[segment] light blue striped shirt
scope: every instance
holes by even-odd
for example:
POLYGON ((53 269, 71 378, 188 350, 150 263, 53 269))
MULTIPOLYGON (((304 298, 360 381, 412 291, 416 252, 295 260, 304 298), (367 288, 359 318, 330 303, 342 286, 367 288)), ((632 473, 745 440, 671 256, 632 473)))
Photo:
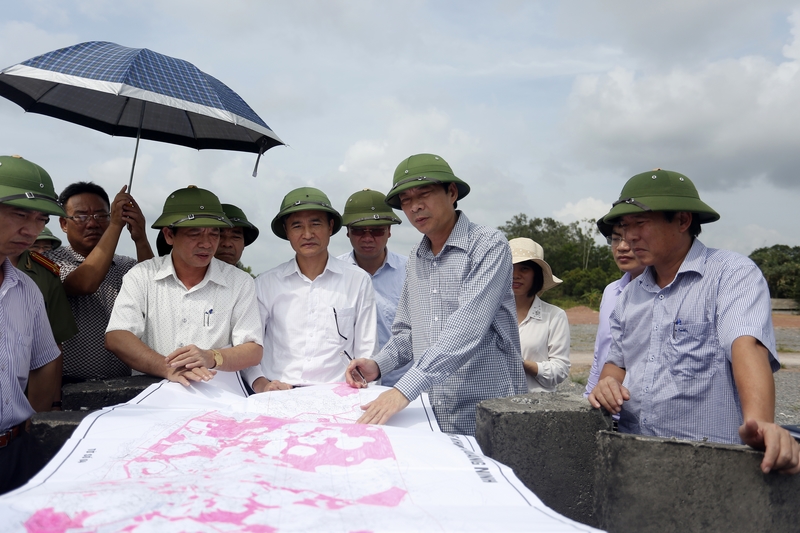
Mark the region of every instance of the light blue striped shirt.
POLYGON ((57 358, 60 352, 54 340, 45 309, 42 294, 32 279, 12 266, 7 258, 0 265, 3 270, 4 277, 0 290, 0 433, 28 419, 35 412, 24 394, 30 371, 41 367, 57 358))
POLYGON ((511 255, 507 240, 498 230, 471 223, 460 210, 458 220, 440 253, 434 256, 427 236, 412 249, 408 260, 406 280, 392 329, 393 336, 374 359, 383 373, 415 359, 414 364, 394 386, 411 401, 424 391, 428 391, 437 420, 443 432, 474 435, 476 403, 486 399, 525 393, 527 389, 522 363, 514 297, 511 287, 512 270, 511 255))
POLYGON ((607 361, 627 370, 624 385, 629 389, 631 399, 624 403, 619 422, 620 431, 655 436, 740 444, 738 429, 742 422, 742 413, 731 365, 731 346, 739 336, 753 336, 768 349, 773 372, 778 369, 768 287, 760 269, 749 259, 734 252, 707 248, 696 238, 674 280, 661 290, 655 282, 652 266, 630 283, 622 293, 610 318, 612 341, 607 361))

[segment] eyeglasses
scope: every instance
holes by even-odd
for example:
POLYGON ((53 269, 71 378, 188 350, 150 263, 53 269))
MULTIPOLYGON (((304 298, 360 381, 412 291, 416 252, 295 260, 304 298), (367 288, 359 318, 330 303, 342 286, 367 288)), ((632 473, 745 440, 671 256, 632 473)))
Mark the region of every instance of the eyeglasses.
POLYGON ((100 223, 109 222, 111 215, 110 213, 96 213, 98 214, 86 215, 76 215, 64 217, 71 220, 78 224, 86 224, 90 219, 94 219, 96 221, 100 223))
POLYGON ((386 228, 381 227, 377 227, 367 228, 357 227, 359 228, 348 228, 351 234, 357 237, 361 237, 368 233, 374 237, 380 237, 384 236, 386 232, 386 228))
POLYGON ((345 336, 341 334, 341 332, 339 328, 338 320, 338 316, 335 308, 333 308, 333 312, 335 320, 337 331, 337 332, 341 338, 345 340, 349 340, 345 336))
POLYGON ((613 235, 612 237, 607 237, 607 243, 613 247, 611 248, 617 248, 624 239, 621 236, 617 235, 613 235))

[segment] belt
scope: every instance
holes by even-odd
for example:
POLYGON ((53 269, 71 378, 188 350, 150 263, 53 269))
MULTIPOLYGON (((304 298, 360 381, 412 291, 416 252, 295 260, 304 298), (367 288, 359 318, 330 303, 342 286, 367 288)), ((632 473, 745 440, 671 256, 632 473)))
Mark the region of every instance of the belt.
POLYGON ((0 448, 3 448, 9 445, 14 439, 19 437, 22 432, 26 431, 28 422, 27 420, 9 429, 4 432, 0 433, 0 448))

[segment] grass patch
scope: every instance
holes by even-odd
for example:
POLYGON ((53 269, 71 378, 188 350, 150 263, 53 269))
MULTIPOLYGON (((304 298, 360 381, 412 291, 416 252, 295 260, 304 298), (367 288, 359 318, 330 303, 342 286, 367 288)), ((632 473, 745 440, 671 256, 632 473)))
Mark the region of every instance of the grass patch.
POLYGON ((787 345, 778 344, 776 348, 778 353, 794 353, 798 351, 797 349, 792 348, 785 346, 787 345))

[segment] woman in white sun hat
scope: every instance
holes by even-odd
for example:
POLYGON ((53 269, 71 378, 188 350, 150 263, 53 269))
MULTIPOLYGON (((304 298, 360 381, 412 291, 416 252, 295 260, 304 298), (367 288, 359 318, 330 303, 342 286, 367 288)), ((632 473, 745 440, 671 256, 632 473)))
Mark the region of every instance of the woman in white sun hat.
POLYGON ((516 238, 509 241, 514 271, 512 285, 515 296, 523 362, 529 392, 554 392, 558 384, 566 379, 569 374, 570 331, 566 314, 562 309, 542 301, 539 296, 547 290, 560 284, 561 280, 554 276, 550 266, 544 259, 544 252, 539 244, 528 238, 516 238))

